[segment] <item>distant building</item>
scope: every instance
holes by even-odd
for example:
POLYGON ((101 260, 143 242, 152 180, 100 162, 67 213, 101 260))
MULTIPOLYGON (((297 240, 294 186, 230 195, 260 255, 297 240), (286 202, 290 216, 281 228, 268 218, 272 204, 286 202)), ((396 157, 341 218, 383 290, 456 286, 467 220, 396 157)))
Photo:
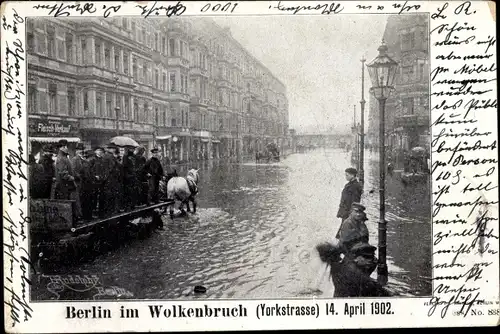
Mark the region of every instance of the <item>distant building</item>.
MULTIPOLYGON (((395 81, 395 90, 386 103, 386 110, 385 131, 387 151, 393 154, 392 158, 400 167, 403 162, 401 158, 403 152, 419 145, 429 150, 430 142, 429 78, 429 20, 426 14, 416 15, 397 15, 389 17, 383 37, 388 47, 388 55, 399 63, 398 72, 395 81)), ((367 139, 368 145, 378 148, 379 110, 378 101, 370 95, 367 139)))

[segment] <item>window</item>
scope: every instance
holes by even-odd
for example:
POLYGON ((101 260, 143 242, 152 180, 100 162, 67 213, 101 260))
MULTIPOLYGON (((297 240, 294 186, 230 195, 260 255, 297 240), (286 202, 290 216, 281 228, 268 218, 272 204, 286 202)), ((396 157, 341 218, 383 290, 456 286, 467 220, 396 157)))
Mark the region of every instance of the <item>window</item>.
POLYGON ((57 40, 57 55, 58 59, 64 60, 65 58, 65 51, 64 40, 58 39, 57 40))
POLYGON ((115 71, 118 72, 119 72, 119 67, 120 61, 119 52, 121 51, 117 50, 118 52, 115 53, 114 59, 114 63, 115 71))
POLYGON ((414 99, 412 98, 404 98, 403 101, 403 114, 406 115, 413 115, 414 113, 414 99))
POLYGON ((35 85, 29 85, 28 90, 28 109, 30 113, 37 113, 38 111, 37 94, 37 90, 35 85))
POLYGON ((183 57, 184 55, 184 47, 185 43, 182 41, 180 41, 180 56, 183 57))
POLYGON ((402 83, 409 83, 413 81, 414 81, 414 70, 413 66, 407 66, 402 68, 402 83))
POLYGON ((163 90, 166 91, 167 91, 167 77, 165 73, 164 72, 162 77, 163 85, 163 90))
POLYGON ((171 73, 173 74, 170 74, 170 90, 171 92, 175 92, 176 90, 175 73, 171 73))
POLYGON ((49 113, 53 113, 56 114, 57 112, 57 103, 56 105, 57 99, 57 85, 55 84, 49 84, 49 109, 49 113))
POLYGON ((139 110, 138 103, 136 102, 134 102, 134 114, 133 116, 134 120, 136 123, 139 122, 139 110))
POLYGON ((142 79, 143 83, 147 84, 148 83, 147 72, 147 64, 145 63, 143 64, 143 68, 142 79))
POLYGON ((82 58, 82 64, 86 64, 87 63, 86 48, 86 42, 83 38, 81 41, 82 56, 81 60, 82 58))
POLYGON ((162 37, 162 52, 165 54, 167 54, 167 45, 166 38, 164 37, 162 37))
POLYGON ((104 54, 105 62, 105 67, 110 70, 111 70, 111 65, 110 60, 111 62, 110 54, 110 50, 109 48, 105 48, 104 54))
POLYGON ((69 87, 67 91, 68 110, 68 114, 71 116, 72 115, 77 115, 75 91, 73 87, 69 87))
POLYGON ((424 81, 425 79, 425 73, 424 69, 425 65, 424 63, 420 63, 419 66, 419 79, 420 81, 424 81))
POLYGON ((158 51, 159 39, 159 34, 157 32, 153 35, 155 36, 154 48, 157 52, 158 51))
POLYGON ((142 29, 142 31, 141 38, 142 36, 141 42, 145 44, 147 44, 146 37, 146 31, 143 27, 142 29))
POLYGON ((175 56, 176 52, 175 51, 175 41, 174 39, 170 39, 169 42, 169 55, 171 56, 175 56))
POLYGON ((129 96, 124 96, 124 104, 123 102, 124 107, 123 109, 122 116, 124 119, 129 120, 131 119, 130 115, 130 111, 129 96))
POLYGON ((185 121, 184 116, 184 111, 185 110, 181 109, 181 126, 184 126, 185 121))
POLYGON ((124 52, 123 59, 123 72, 126 74, 130 73, 129 72, 129 62, 128 57, 124 52))
POLYGON ((157 70, 155 70, 155 88, 159 89, 160 88, 159 85, 159 71, 157 70))
POLYGON ((177 127, 177 122, 175 116, 174 118, 175 112, 175 110, 173 109, 171 109, 172 118, 171 119, 171 126, 175 127, 176 125, 177 127))
POLYGON ((413 32, 409 33, 402 34, 401 38, 401 47, 403 51, 408 50, 415 48, 415 33, 413 32))
POLYGON ((136 82, 138 79, 138 74, 137 61, 134 57, 133 62, 133 77, 136 82))
POLYGON ((96 64, 99 66, 101 66, 101 45, 100 43, 96 41, 95 44, 95 54, 96 64))
POLYGON ((106 117, 108 118, 112 118, 113 114, 112 108, 111 93, 106 93, 106 117))
POLYGON ((181 74, 180 76, 181 82, 181 91, 183 94, 184 90, 184 75, 181 74))
POLYGON ((88 92, 83 92, 83 103, 84 113, 87 114, 88 110, 89 101, 88 100, 88 92))
POLYGON ((219 92, 219 104, 222 104, 223 102, 222 92, 220 90, 219 92))
POLYGON ((132 35, 134 36, 133 39, 136 40, 137 38, 136 24, 135 21, 132 20, 131 27, 132 35))
POLYGON ((103 101, 102 98, 102 94, 98 92, 96 94, 96 115, 99 117, 103 117, 102 105, 103 101))
POLYGON ((66 34, 65 40, 66 52, 66 58, 67 62, 72 63, 73 63, 73 36, 69 34, 66 34))
POLYGON ((159 108, 157 107, 155 107, 155 116, 154 114, 155 118, 154 123, 156 125, 161 125, 162 123, 160 121, 161 115, 159 113, 159 108))
POLYGON ((149 107, 148 103, 144 103, 144 107, 143 112, 142 112, 140 121, 142 122, 146 122, 147 121, 147 117, 149 113, 149 107))
POLYGON ((123 28, 127 29, 128 27, 128 18, 122 18, 122 24, 123 28))
POLYGON ((55 29, 52 27, 47 27, 47 33, 48 53, 48 57, 54 57, 54 59, 56 55, 55 52, 56 43, 55 34, 55 29))

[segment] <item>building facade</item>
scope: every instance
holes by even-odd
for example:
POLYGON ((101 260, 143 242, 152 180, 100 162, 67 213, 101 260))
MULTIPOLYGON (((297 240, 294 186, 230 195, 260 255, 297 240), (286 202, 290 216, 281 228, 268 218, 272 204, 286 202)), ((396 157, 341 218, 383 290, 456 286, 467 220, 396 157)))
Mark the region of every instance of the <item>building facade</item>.
POLYGON ((281 146, 288 144, 288 105, 285 86, 263 65, 232 37, 230 31, 205 18, 159 19, 148 20, 121 17, 108 20, 95 18, 75 19, 30 19, 27 23, 28 69, 28 101, 31 149, 36 153, 43 143, 65 138, 73 143, 79 141, 89 148, 105 144, 115 135, 129 136, 148 149, 157 145, 166 156, 176 161, 186 161, 252 154, 271 141, 281 146))
MULTIPOLYGON (((429 78, 429 24, 428 15, 424 14, 413 15, 389 16, 383 37, 388 47, 388 55, 399 63, 398 72, 395 79, 395 90, 388 99, 386 103, 385 136, 387 151, 393 153, 391 158, 400 166, 403 162, 401 158, 404 152, 418 146, 423 147, 429 152, 430 142, 429 78)), ((379 115, 379 108, 377 100, 370 95, 367 140, 370 147, 378 147, 379 115)))

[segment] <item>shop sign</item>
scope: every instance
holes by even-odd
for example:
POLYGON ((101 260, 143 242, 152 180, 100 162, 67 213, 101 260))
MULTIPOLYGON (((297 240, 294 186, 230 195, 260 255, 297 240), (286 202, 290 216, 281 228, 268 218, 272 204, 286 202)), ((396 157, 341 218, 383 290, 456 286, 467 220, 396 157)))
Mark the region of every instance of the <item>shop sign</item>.
POLYGON ((49 120, 29 119, 29 135, 35 137, 79 137, 79 124, 77 121, 55 120, 49 120))

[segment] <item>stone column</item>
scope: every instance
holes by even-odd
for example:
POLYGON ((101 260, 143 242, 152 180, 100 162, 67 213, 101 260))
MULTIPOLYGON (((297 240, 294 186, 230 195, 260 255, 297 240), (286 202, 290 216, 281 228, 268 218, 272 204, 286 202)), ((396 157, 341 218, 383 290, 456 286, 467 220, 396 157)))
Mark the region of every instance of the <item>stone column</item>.
POLYGON ((95 53, 95 40, 94 36, 89 36, 87 37, 86 46, 86 52, 88 64, 95 65, 96 60, 95 53))
POLYGON ((120 73, 124 73, 124 53, 123 49, 120 49, 119 60, 119 64, 118 69, 120 73))
POLYGON ((113 44, 110 49, 110 69, 111 71, 115 71, 115 48, 113 44))
POLYGON ((135 116, 134 103, 135 103, 134 98, 131 94, 130 96, 130 101, 129 99, 130 105, 129 103, 130 109, 130 120, 133 122, 131 123, 135 123, 136 115, 135 116))

